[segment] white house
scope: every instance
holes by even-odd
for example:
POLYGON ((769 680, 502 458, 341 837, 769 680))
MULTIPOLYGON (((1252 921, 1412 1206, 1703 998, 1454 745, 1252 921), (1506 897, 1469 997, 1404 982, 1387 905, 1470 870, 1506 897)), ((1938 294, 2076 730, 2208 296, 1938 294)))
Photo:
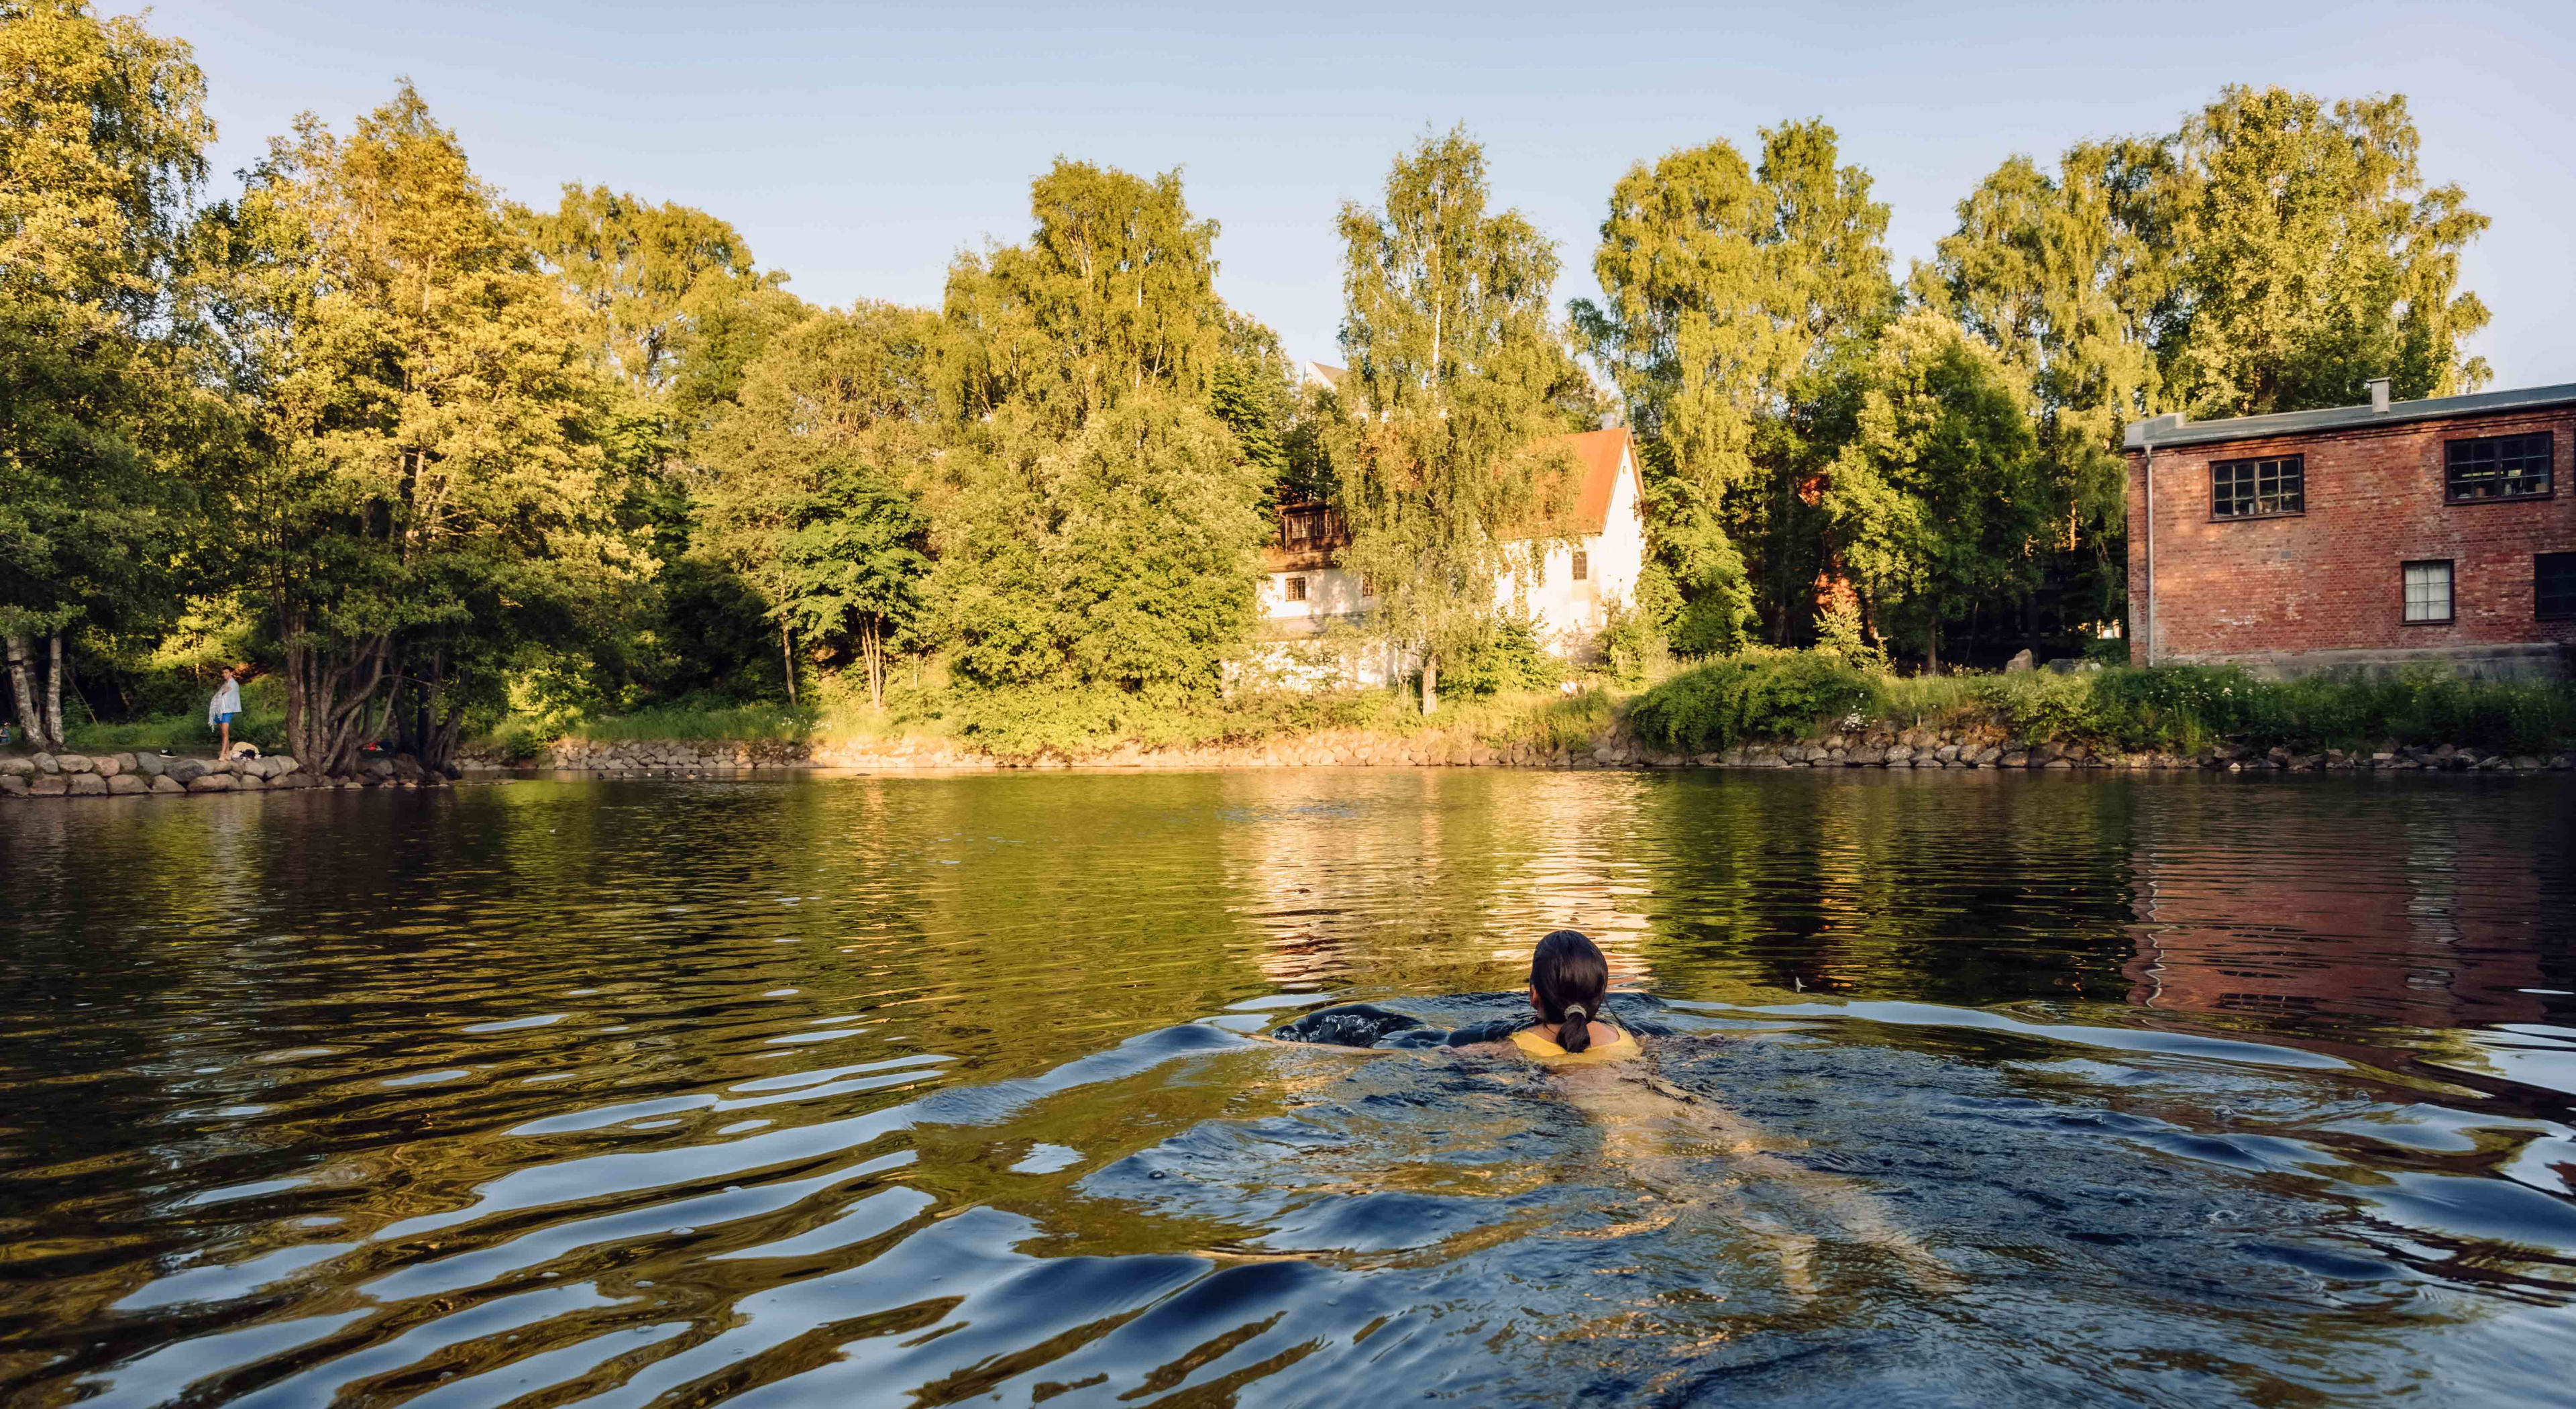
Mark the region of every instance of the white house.
MULTIPOLYGON (((1533 619, 1545 647, 1559 656, 1576 657, 1587 653, 1611 606, 1628 602, 1645 560, 1644 507, 1633 439, 1624 427, 1565 436, 1561 442, 1572 458, 1575 480, 1566 517, 1511 545, 1525 570, 1497 575, 1496 604, 1533 619)), ((1348 622, 1375 606, 1376 598, 1354 572, 1339 565, 1337 552, 1347 540, 1346 530, 1326 507, 1309 505, 1282 507, 1258 602, 1267 637, 1274 642, 1329 641, 1336 622, 1348 622)), ((1354 641, 1343 659, 1286 668, 1291 677, 1343 677, 1376 684, 1399 674, 1404 663, 1354 641)), ((1297 651, 1273 652, 1282 667, 1297 651)))

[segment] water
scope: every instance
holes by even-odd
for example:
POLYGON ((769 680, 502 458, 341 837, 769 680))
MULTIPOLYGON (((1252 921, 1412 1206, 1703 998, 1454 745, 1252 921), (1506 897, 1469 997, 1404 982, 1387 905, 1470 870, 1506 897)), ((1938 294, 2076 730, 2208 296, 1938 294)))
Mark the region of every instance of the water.
POLYGON ((432 793, 323 793, 0 808, 0 1399, 15 1405, 1497 1404, 2561 1403, 2575 1362, 2576 790, 2556 779, 1385 772, 523 783, 432 793), (1636 1080, 1475 1054, 1293 1046, 1258 1034, 1322 1001, 1365 998, 1448 1026, 1507 1013, 1533 937, 1563 924, 1601 939, 1651 1051, 1636 1080))

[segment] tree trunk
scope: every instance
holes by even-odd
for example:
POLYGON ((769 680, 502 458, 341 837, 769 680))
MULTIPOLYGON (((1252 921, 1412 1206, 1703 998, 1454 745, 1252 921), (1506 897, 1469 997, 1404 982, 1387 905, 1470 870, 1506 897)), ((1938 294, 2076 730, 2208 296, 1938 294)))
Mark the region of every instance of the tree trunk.
POLYGON ((295 757, 318 777, 346 773, 355 761, 356 745, 387 725, 395 699, 387 688, 391 641, 382 635, 353 645, 339 640, 320 645, 301 633, 290 635, 286 651, 290 708, 290 744, 295 757))
POLYGON ((782 661, 788 702, 793 708, 797 703, 797 686, 795 664, 792 649, 792 628, 785 620, 781 621, 782 661))
POLYGON ((885 679, 883 652, 883 639, 881 619, 873 615, 863 615, 861 619, 861 643, 863 659, 870 690, 872 709, 882 710, 885 679))
POLYGON ((1930 620, 1927 630, 1926 644, 1927 654, 1927 674, 1937 676, 1941 673, 1940 654, 1940 623, 1937 617, 1930 620))
POLYGON ((1437 708, 1437 660, 1426 654, 1422 672, 1421 712, 1425 717, 1434 714, 1437 708))
POLYGON ((45 696, 45 719, 47 747, 58 750, 66 744, 66 738, 62 718, 61 699, 63 680, 62 638, 58 632, 49 636, 49 672, 45 696))
POLYGON ((47 748, 39 699, 29 667, 30 643, 23 633, 10 633, 5 640, 8 672, 20 731, 29 747, 39 750, 47 748))

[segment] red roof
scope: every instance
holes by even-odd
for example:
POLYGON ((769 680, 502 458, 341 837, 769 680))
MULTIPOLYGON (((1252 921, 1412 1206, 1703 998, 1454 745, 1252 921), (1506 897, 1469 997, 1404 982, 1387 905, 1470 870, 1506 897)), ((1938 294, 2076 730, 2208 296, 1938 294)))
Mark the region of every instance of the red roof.
POLYGON ((1572 532, 1583 537, 1606 532, 1609 511, 1623 463, 1632 443, 1629 430, 1623 426, 1609 429, 1566 435, 1561 442, 1574 456, 1581 477, 1580 490, 1573 507, 1572 532))
MULTIPOLYGON (((1565 435, 1558 441, 1571 455, 1579 481, 1562 528, 1573 537, 1587 537, 1604 533, 1623 464, 1631 453, 1632 439, 1628 428, 1616 428, 1565 435)), ((1321 515, 1320 506, 1286 506, 1281 510, 1282 524, 1265 554, 1270 572, 1328 567, 1334 565, 1348 532, 1335 515, 1322 530, 1291 535, 1286 519, 1298 515, 1321 515), (1293 536, 1299 540, 1293 547, 1288 540, 1293 536)))

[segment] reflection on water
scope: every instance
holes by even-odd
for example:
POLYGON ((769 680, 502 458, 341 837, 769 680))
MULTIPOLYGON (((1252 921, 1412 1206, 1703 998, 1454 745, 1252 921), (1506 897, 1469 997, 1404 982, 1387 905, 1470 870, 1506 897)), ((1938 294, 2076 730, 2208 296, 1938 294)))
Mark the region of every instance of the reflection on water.
POLYGON ((2576 792, 2551 779, 1689 775, 1397 771, 517 785, 432 794, 298 794, 0 809, 0 1397, 11 1403, 708 1404, 1587 1402, 2556 1402, 2576 1329, 2576 1145, 2564 1094, 2576 1090, 2576 792), (1310 1050, 1257 1034, 1324 995, 1371 999, 1447 1024, 1508 1011, 1534 935, 1563 924, 1594 932, 1663 1038, 1641 1077, 1600 1088, 1478 1053, 1310 1050))

